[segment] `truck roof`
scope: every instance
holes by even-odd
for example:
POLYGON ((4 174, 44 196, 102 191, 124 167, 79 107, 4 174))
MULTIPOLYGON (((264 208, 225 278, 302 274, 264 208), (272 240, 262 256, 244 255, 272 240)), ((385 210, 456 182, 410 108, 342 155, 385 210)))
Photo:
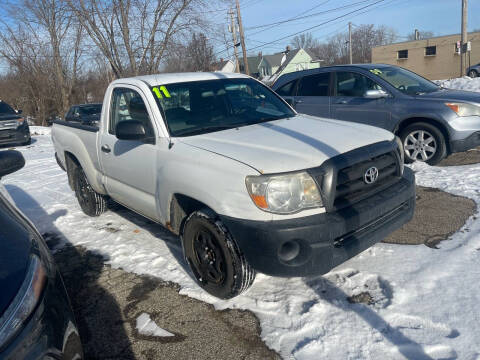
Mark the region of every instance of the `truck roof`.
POLYGON ((168 73, 149 75, 120 79, 114 81, 113 83, 122 83, 126 81, 139 80, 147 83, 150 87, 174 83, 210 80, 232 78, 249 78, 247 75, 235 73, 213 72, 189 72, 184 73, 168 73))

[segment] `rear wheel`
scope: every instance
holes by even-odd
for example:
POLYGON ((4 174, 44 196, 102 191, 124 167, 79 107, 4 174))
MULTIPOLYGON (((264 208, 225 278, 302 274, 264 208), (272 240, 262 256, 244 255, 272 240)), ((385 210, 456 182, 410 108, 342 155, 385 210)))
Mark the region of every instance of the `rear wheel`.
POLYGON ((182 239, 185 257, 198 284, 206 291, 216 297, 223 299, 233 298, 248 289, 253 283, 255 276, 255 271, 250 267, 235 241, 223 224, 213 215, 207 215, 206 212, 197 211, 191 214, 186 221, 182 239))
POLYGON ((436 127, 428 123, 419 122, 410 125, 401 132, 400 137, 402 139, 405 155, 405 162, 410 163, 416 161, 426 162, 430 165, 435 165, 445 158, 447 153, 445 138, 440 130, 436 127))
POLYGON ((98 193, 93 189, 89 183, 87 178, 83 170, 80 166, 76 166, 74 170, 74 187, 76 196, 82 210, 86 215, 94 217, 101 215, 102 213, 106 211, 106 200, 104 196, 98 193))
POLYGON ((476 78, 478 75, 477 71, 475 70, 470 70, 468 74, 468 76, 472 78, 476 78))

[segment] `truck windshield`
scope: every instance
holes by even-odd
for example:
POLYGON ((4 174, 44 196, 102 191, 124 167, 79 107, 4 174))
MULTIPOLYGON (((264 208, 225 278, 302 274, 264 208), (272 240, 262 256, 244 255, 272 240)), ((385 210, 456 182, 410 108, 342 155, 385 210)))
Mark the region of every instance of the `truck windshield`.
POLYGON ((389 83, 397 89, 402 92, 409 95, 420 95, 426 93, 430 93, 439 90, 439 86, 428 80, 412 72, 402 68, 396 67, 383 67, 379 69, 370 69, 371 72, 389 83))
POLYGON ((102 109, 102 105, 100 104, 98 105, 92 105, 79 107, 79 112, 83 115, 88 116, 98 114, 100 114, 102 109))
POLYGON ((265 86, 252 79, 244 78, 236 78, 178 83, 156 86, 151 89, 156 99, 171 135, 177 137, 190 136, 260 123, 294 116, 296 114, 278 96, 265 86))

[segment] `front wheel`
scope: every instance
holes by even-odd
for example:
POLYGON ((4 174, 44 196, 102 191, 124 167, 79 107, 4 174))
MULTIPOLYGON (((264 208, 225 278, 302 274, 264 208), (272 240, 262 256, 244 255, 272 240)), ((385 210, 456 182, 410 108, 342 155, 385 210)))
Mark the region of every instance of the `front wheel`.
POLYGON ((405 155, 405 162, 410 163, 416 161, 426 162, 430 165, 436 165, 447 155, 447 151, 445 138, 441 131, 436 127, 428 123, 419 122, 408 126, 399 134, 403 144, 405 155))
POLYGON ((186 221, 182 238, 185 258, 189 265, 198 284, 206 291, 217 298, 226 299, 233 298, 246 290, 252 285, 255 278, 255 271, 250 267, 235 241, 223 224, 216 217, 201 211, 196 211, 190 215, 186 221))
POLYGON ((82 210, 86 215, 93 217, 99 216, 101 214, 106 211, 106 200, 104 196, 98 193, 93 189, 89 183, 87 178, 83 170, 79 165, 74 170, 73 177, 74 175, 74 188, 77 199, 82 210))
POLYGON ((468 76, 472 78, 476 78, 478 75, 477 71, 473 70, 471 70, 470 72, 469 70, 468 76))

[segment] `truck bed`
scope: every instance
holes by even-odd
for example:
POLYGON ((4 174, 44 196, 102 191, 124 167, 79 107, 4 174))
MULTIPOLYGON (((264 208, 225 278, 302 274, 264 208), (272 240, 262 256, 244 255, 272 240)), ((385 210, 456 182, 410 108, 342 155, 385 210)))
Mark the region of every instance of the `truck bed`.
POLYGON ((77 123, 55 120, 52 126, 52 139, 58 160, 65 169, 66 167, 65 157, 67 153, 72 154, 80 164, 84 170, 91 185, 97 192, 104 193, 101 183, 101 174, 97 146, 97 136, 99 133, 99 127, 84 125, 77 123))

